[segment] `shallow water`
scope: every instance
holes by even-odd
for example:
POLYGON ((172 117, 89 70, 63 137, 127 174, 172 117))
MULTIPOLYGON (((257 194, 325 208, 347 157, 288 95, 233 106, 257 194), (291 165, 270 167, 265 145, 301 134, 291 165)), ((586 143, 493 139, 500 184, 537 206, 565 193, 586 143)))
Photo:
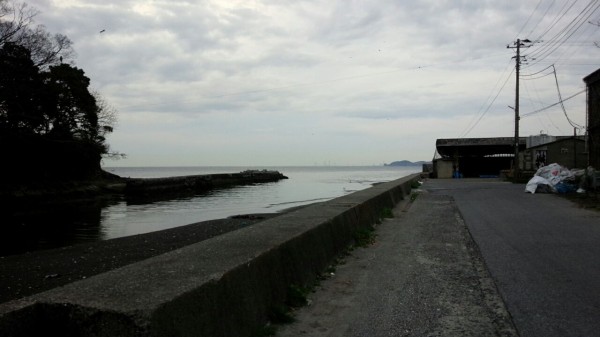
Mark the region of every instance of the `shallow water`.
POLYGON ((220 173, 237 173, 249 169, 260 169, 277 170, 290 178, 278 182, 243 186, 214 190, 206 193, 171 200, 142 203, 123 200, 102 201, 95 203, 83 203, 55 206, 50 209, 24 209, 16 212, 0 230, 0 256, 34 250, 59 247, 84 242, 103 240, 155 231, 207 220, 218 219, 240 214, 261 213, 274 213, 288 208, 327 200, 370 187, 375 183, 394 180, 420 171, 422 167, 397 167, 373 166, 371 167, 172 167, 118 168, 104 167, 107 171, 123 177, 144 178, 220 173))

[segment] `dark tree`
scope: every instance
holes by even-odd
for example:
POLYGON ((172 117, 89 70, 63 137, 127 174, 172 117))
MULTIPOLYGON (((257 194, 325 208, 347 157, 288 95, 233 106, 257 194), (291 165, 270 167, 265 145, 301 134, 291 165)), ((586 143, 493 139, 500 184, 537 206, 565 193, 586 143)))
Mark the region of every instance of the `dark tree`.
POLYGON ((72 42, 65 36, 61 34, 51 34, 41 25, 34 26, 34 19, 38 12, 36 9, 30 7, 25 3, 20 4, 15 1, 9 0, 0 0, 0 46, 6 43, 14 43, 24 47, 30 51, 32 60, 36 66, 44 69, 52 65, 55 65, 71 59, 74 54, 72 47, 72 42))
POLYGON ((44 82, 47 92, 47 96, 50 101, 48 107, 48 116, 51 127, 49 134, 55 138, 72 140, 74 139, 94 142, 99 141, 98 136, 98 108, 95 98, 89 91, 90 80, 81 69, 66 64, 62 64, 57 66, 51 66, 48 72, 44 72, 44 82))
POLYGON ((66 64, 50 66, 49 70, 42 72, 34 64, 27 49, 12 43, 6 43, 0 50, 0 108, 0 128, 7 133, 46 135, 52 139, 67 140, 76 140, 101 144, 104 140, 103 134, 107 131, 100 129, 98 120, 100 109, 93 94, 89 90, 90 81, 82 69, 66 64))
POLYGON ((11 165, 0 165, 0 185, 15 187, 24 181, 47 181, 85 179, 101 174, 100 163, 102 155, 112 155, 105 141, 105 135, 113 130, 116 112, 103 100, 97 101, 98 94, 90 92, 90 80, 81 68, 62 62, 72 54, 70 39, 60 34, 52 35, 42 26, 33 26, 33 19, 38 11, 8 0, 0 0, 0 153, 11 160, 11 165))
POLYGON ((9 134, 26 134, 43 133, 47 128, 43 107, 43 83, 39 72, 39 68, 35 66, 30 56, 30 52, 24 47, 11 43, 5 43, 0 50, 0 131, 9 134))

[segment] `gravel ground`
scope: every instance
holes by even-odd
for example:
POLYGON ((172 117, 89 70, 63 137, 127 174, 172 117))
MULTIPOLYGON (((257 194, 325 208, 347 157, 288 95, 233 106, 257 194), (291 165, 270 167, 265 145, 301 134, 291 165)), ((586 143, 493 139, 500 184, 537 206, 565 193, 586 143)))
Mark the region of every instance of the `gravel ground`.
POLYGON ((133 263, 211 238, 215 236, 251 225, 266 219, 279 215, 279 213, 236 216, 224 219, 207 221, 155 232, 108 240, 76 245, 55 249, 2 257, 0 257, 0 303, 6 302, 28 296, 133 263))

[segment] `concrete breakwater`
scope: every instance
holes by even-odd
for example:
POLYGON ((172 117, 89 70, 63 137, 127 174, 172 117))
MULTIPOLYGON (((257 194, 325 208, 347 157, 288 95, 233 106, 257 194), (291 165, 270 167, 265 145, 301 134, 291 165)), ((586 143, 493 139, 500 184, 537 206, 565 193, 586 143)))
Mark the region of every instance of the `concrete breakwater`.
POLYGON ((181 176, 158 178, 125 178, 105 172, 98 178, 87 181, 62 181, 37 182, 31 186, 22 186, 3 189, 0 193, 0 201, 11 204, 15 203, 42 202, 49 199, 53 201, 62 200, 67 201, 114 195, 123 195, 128 198, 137 199, 167 199, 184 195, 190 195, 208 191, 214 189, 249 184, 274 182, 288 178, 278 171, 260 170, 248 170, 238 173, 232 173, 197 175, 181 176))
POLYGON ((23 299, 0 304, 0 336, 39 336, 52 334, 81 336, 249 336, 268 321, 273 308, 282 306, 289 298, 290 285, 306 286, 310 284, 353 242, 354 233, 379 221, 385 208, 391 208, 410 193, 412 184, 421 177, 416 174, 324 202, 293 211, 260 223, 102 274, 23 299))
POLYGON ((203 192, 212 189, 248 184, 275 182, 284 179, 289 179, 284 175, 277 171, 261 170, 249 170, 238 173, 231 173, 181 176, 177 177, 153 178, 125 178, 124 194, 128 197, 159 197, 163 195, 194 193, 203 192))

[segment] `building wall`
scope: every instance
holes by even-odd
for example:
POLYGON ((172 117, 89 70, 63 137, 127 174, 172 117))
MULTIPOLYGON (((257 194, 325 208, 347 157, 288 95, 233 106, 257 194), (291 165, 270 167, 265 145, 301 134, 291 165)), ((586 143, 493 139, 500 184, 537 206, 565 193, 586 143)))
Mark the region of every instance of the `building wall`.
POLYGON ((569 168, 585 168, 587 165, 585 150, 585 142, 578 141, 574 143, 573 139, 560 142, 553 143, 548 146, 548 159, 552 162, 547 162, 547 164, 554 162, 569 168))
POLYGON ((446 159, 438 159, 433 161, 433 163, 434 177, 442 179, 451 178, 453 177, 454 162, 452 160, 446 159))
POLYGON ((588 118, 587 122, 588 142, 588 164, 597 169, 600 168, 600 69, 583 79, 587 85, 587 108, 588 118))
POLYGON ((585 142, 581 140, 574 140, 571 138, 530 148, 525 151, 524 160, 525 158, 525 167, 535 170, 538 168, 538 165, 547 165, 553 163, 557 163, 568 168, 585 168, 587 165, 587 156, 585 152, 585 142), (545 161, 542 163, 537 163, 536 160, 540 154, 544 157, 545 161), (576 143, 576 148, 574 147, 576 143))

